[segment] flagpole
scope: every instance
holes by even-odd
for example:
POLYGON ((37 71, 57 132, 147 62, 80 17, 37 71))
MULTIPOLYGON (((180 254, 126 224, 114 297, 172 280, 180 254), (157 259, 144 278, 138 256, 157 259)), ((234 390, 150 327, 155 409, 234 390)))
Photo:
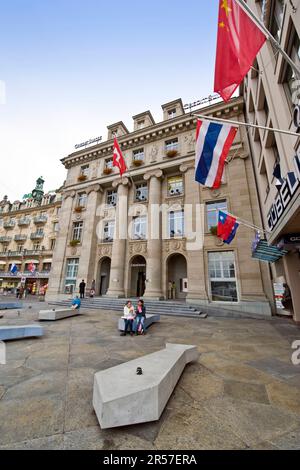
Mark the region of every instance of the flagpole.
POLYGON ((238 221, 239 221, 241 225, 243 225, 247 227, 255 230, 261 232, 268 234, 272 233, 271 232, 266 230, 251 223, 232 214, 227 211, 225 211, 223 212, 230 216, 234 218, 238 221))
POLYGON ((290 57, 281 46, 279 43, 270 32, 263 23, 254 13, 251 9, 244 1, 245 0, 235 0, 240 6, 247 15, 251 18, 266 37, 273 45, 279 52, 289 64, 296 73, 300 76, 300 68, 294 63, 290 57))
POLYGON ((201 119, 213 121, 227 124, 231 124, 238 127, 243 126, 257 129, 261 129, 267 131, 271 131, 276 133, 280 133, 285 135, 289 135, 295 137, 300 137, 300 134, 295 132, 268 127, 252 124, 241 121, 236 121, 219 118, 212 117, 200 114, 193 113, 195 114, 192 115, 201 119))

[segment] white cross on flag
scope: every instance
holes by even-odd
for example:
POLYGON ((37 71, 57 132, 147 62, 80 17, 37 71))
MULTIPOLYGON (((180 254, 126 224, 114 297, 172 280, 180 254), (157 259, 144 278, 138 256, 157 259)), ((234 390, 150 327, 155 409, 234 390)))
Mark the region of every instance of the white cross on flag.
POLYGON ((113 162, 113 166, 119 168, 120 173, 121 177, 127 170, 126 164, 122 152, 118 143, 117 138, 115 138, 114 141, 114 145, 113 162))

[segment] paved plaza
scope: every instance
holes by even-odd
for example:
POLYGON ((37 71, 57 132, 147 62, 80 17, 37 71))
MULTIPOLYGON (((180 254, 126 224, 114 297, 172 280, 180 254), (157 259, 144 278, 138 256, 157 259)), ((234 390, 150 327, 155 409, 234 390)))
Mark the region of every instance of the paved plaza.
MULTIPOLYGON (((162 317, 160 324, 153 325, 145 337, 120 337, 116 327, 119 316, 116 312, 84 311, 82 316, 53 323, 43 323, 45 334, 43 338, 7 342, 7 366, 0 365, 0 449, 145 449, 149 450, 202 449, 300 449, 300 366, 291 365, 292 341, 300 339, 300 329, 288 320, 274 319, 268 321, 262 320, 218 318, 192 319, 162 317), (92 407, 93 373, 164 348, 166 342, 198 345, 201 356, 197 363, 187 366, 159 422, 105 431, 101 430, 92 407)), ((20 311, 5 311, 0 324, 27 324, 36 321, 38 309, 48 306, 36 302, 20 311)))

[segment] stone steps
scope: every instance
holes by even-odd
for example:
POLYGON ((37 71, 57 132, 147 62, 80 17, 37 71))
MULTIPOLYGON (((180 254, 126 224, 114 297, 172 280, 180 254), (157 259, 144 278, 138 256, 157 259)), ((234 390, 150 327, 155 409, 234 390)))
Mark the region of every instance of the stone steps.
MULTIPOLYGON (((150 300, 146 302, 147 314, 159 314, 169 316, 182 316, 194 318, 199 318, 202 312, 196 308, 180 302, 171 302, 150 300)), ((121 312, 125 303, 124 299, 100 298, 93 299, 83 299, 81 306, 82 309, 90 309, 109 310, 121 312)), ((66 300, 64 301, 53 301, 48 304, 52 305, 65 306, 70 306, 71 300, 66 300)), ((133 303, 137 303, 134 300, 133 303)))

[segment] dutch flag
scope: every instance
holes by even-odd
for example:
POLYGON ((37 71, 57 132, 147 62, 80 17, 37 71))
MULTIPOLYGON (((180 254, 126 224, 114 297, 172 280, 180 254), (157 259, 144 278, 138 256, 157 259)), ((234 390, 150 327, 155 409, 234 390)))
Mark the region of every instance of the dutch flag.
POLYGON ((227 124, 221 124, 213 122, 198 120, 196 138, 196 173, 195 178, 197 182, 209 188, 218 189, 221 185, 225 162, 237 132, 237 128, 227 124))

